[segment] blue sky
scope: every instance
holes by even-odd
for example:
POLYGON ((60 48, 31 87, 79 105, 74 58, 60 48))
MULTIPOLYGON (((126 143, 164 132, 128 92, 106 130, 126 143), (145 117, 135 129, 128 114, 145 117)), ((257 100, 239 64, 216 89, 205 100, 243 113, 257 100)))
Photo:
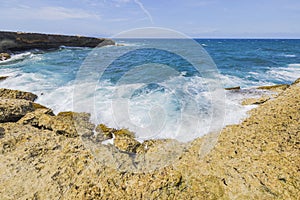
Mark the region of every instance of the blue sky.
POLYGON ((0 30, 4 30, 53 33, 98 36, 111 36, 120 32, 135 28, 150 27, 160 27, 172 29, 194 37, 214 38, 218 37, 223 38, 300 38, 300 0, 242 0, 29 0, 25 1, 17 0, 0 0, 1 5, 0 10, 0 30))

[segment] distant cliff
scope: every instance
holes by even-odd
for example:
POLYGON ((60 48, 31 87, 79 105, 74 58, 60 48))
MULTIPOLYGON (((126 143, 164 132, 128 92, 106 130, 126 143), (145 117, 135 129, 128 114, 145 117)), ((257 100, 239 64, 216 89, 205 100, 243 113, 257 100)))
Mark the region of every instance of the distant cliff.
POLYGON ((34 49, 47 50, 56 49, 61 46, 78 47, 90 47, 92 48, 98 46, 114 45, 116 43, 110 39, 98 38, 78 36, 57 35, 51 34, 30 33, 16 32, 12 32, 0 31, 0 52, 10 52, 25 51, 34 49))

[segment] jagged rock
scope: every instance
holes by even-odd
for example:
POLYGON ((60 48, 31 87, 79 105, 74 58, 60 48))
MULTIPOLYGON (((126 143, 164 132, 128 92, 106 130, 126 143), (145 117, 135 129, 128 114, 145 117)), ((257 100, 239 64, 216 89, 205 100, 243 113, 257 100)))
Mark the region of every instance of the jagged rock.
POLYGON ((300 83, 300 78, 299 78, 293 82, 292 85, 294 85, 300 83))
POLYGON ((289 86, 288 84, 278 84, 280 85, 265 86, 257 87, 257 89, 264 90, 269 90, 275 92, 281 92, 287 89, 289 86))
POLYGON ((242 105, 258 105, 264 103, 270 99, 271 97, 267 95, 264 95, 259 98, 251 98, 245 99, 243 102, 242 100, 242 105))
POLYGON ((10 54, 6 53, 0 53, 0 61, 3 61, 11 58, 10 54))
POLYGON ((37 95, 34 94, 29 92, 25 92, 17 90, 6 89, 4 88, 0 88, 0 98, 5 99, 22 99, 30 101, 35 101, 37 99, 37 95))
POLYGON ((48 109, 41 108, 36 110, 33 112, 29 113, 21 119, 20 118, 19 123, 24 124, 29 124, 35 127, 43 129, 47 129, 53 131, 57 134, 66 136, 67 137, 76 137, 80 135, 92 135, 92 130, 94 129, 94 125, 89 122, 90 114, 86 113, 64 112, 59 113, 57 116, 53 116, 52 110, 48 109))
POLYGON ((52 127, 58 134, 62 134, 67 136, 70 137, 76 137, 80 135, 85 135, 85 136, 94 134, 93 133, 94 125, 90 123, 90 114, 86 113, 66 112, 61 112, 56 116, 52 127))
POLYGON ((94 140, 97 142, 101 142, 107 140, 114 138, 113 137, 114 132, 116 132, 116 129, 110 128, 109 129, 106 125, 102 124, 99 124, 96 128, 95 130, 96 134, 95 133, 94 140))
POLYGON ((32 103, 32 102, 26 100, 18 99, 0 99, 0 122, 16 122, 28 113, 34 110, 32 103))
POLYGON ((42 109, 35 109, 35 111, 28 113, 18 121, 19 123, 24 124, 24 125, 29 124, 35 127, 42 128, 50 130, 52 130, 50 121, 53 119, 50 117, 54 116, 54 115, 51 109, 46 109, 40 108, 42 109))
POLYGON ((242 87, 239 86, 235 87, 225 88, 225 90, 240 90, 241 88, 242 87))
POLYGON ((101 38, 86 37, 80 36, 74 36, 58 35, 48 34, 32 33, 14 32, 10 32, 0 31, 0 44, 1 49, 0 50, 9 52, 9 51, 13 52, 18 51, 25 51, 35 49, 46 50, 59 48, 60 46, 79 47, 94 47, 99 46, 114 45, 115 43, 113 40, 101 38))
POLYGON ((0 76, 0 81, 6 80, 8 77, 9 76, 0 76))
POLYGON ((136 153, 137 148, 142 144, 133 138, 135 137, 134 133, 129 131, 130 130, 125 129, 121 129, 114 132, 115 137, 114 140, 114 145, 119 149, 122 151, 130 152, 132 153, 136 153))

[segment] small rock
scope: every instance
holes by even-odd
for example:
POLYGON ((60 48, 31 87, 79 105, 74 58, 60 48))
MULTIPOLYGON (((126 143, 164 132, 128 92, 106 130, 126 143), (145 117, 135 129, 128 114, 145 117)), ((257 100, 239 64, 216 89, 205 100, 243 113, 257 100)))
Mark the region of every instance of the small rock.
POLYGON ((134 133, 133 133, 126 129, 121 129, 114 132, 115 137, 114 141, 114 145, 120 150, 122 151, 126 151, 132 153, 136 153, 137 148, 142 144, 138 142, 138 141, 134 139, 134 133))
POLYGON ((240 90, 241 89, 240 86, 235 87, 225 88, 225 90, 240 90))
POLYGON ((3 61, 11 58, 10 54, 6 53, 0 53, 0 61, 3 61))
POLYGON ((6 80, 8 77, 9 76, 0 76, 0 81, 6 80))
POLYGON ((263 97, 257 98, 251 98, 245 99, 242 103, 242 105, 258 105, 263 103, 269 100, 270 98, 269 96, 265 95, 261 96, 263 97))
POLYGON ((99 124, 96 128, 95 130, 96 132, 96 136, 95 134, 94 138, 96 142, 101 142, 107 140, 114 138, 113 137, 114 132, 116 132, 116 130, 112 128, 109 128, 103 124, 99 124))

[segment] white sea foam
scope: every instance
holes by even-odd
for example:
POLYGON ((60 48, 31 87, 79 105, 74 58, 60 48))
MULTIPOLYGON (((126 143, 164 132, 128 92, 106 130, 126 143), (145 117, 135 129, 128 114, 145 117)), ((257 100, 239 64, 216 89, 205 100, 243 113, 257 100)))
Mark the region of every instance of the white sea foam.
POLYGON ((283 56, 289 58, 293 58, 298 57, 296 55, 292 54, 286 54, 283 56))
POLYGON ((272 68, 266 73, 266 76, 270 76, 272 79, 277 80, 293 82, 294 81, 298 78, 299 78, 300 70, 300 64, 296 63, 294 64, 289 64, 288 67, 272 68))
POLYGON ((300 67, 300 63, 295 63, 293 64, 288 64, 288 67, 294 67, 295 68, 300 67))

